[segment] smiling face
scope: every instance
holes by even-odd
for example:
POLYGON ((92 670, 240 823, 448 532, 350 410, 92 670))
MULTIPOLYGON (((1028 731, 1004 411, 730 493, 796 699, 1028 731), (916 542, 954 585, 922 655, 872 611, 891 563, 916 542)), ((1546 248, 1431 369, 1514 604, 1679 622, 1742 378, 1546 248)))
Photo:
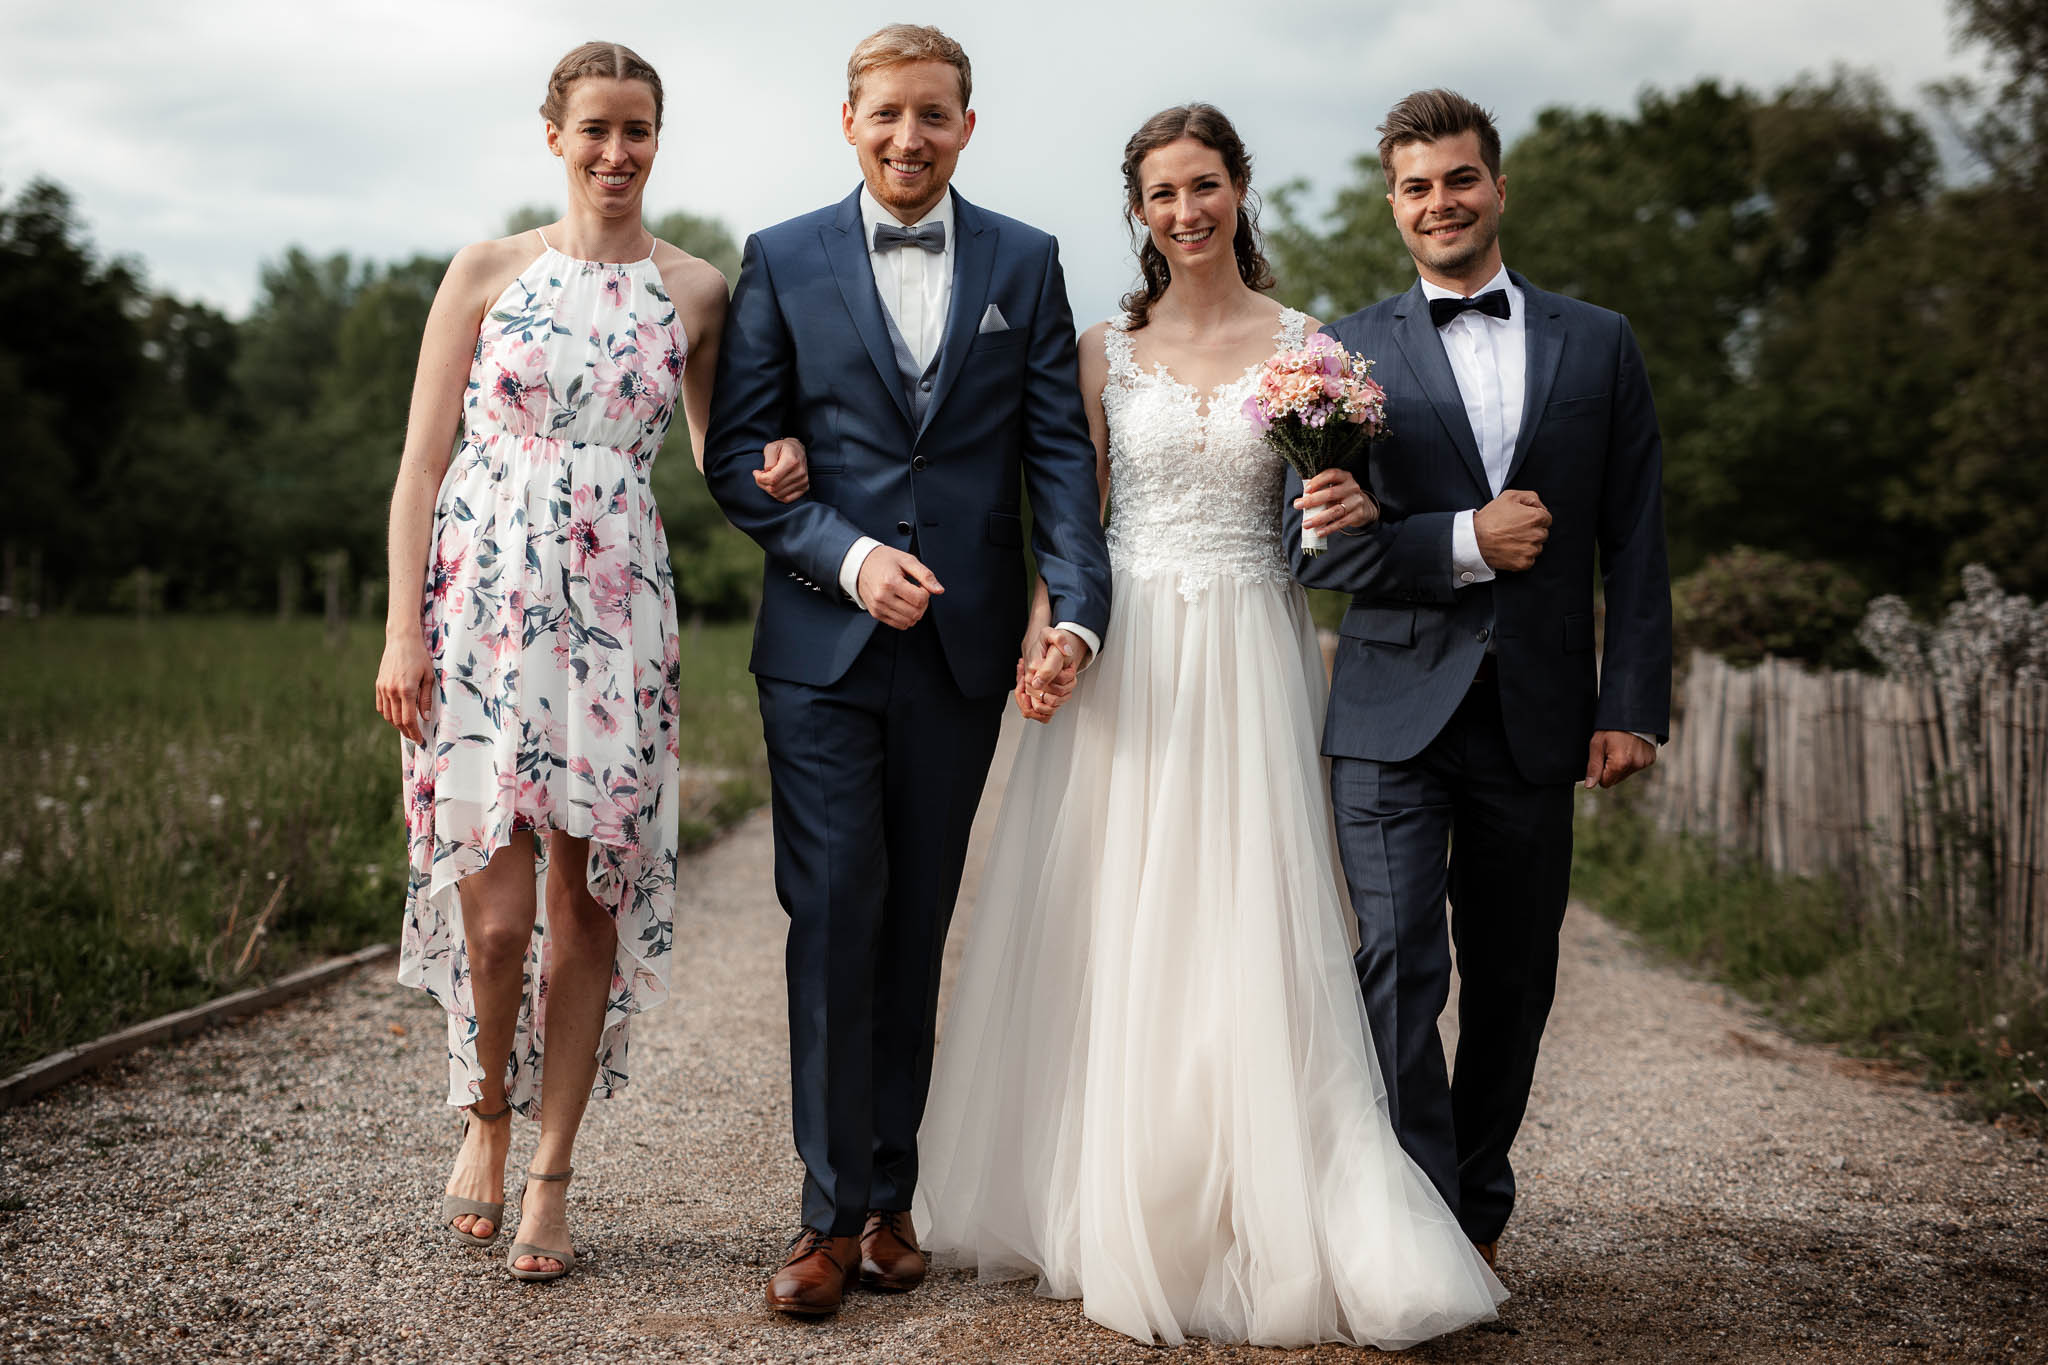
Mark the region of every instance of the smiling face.
POLYGON ((644 186, 658 147, 656 102, 650 86, 639 80, 592 76, 578 80, 567 93, 562 124, 547 123, 547 139, 550 149, 565 161, 570 199, 605 218, 640 217, 644 186))
POLYGON ((1152 242, 1174 269, 1217 261, 1235 266, 1234 245, 1241 191, 1231 182, 1221 153, 1195 138, 1186 136, 1148 153, 1139 164, 1140 211, 1152 242))
POLYGON ((1506 177, 1490 175, 1482 159, 1477 132, 1467 132, 1433 142, 1413 141, 1392 150, 1393 187, 1388 196, 1399 231, 1421 275, 1435 285, 1464 292, 1490 281, 1502 266, 1497 236, 1506 198, 1506 177))
POLYGON ((865 181, 875 199, 905 224, 915 223, 944 196, 961 150, 967 145, 975 123, 974 113, 962 106, 960 76, 950 63, 932 60, 896 63, 871 69, 861 78, 858 104, 842 105, 842 126, 848 142, 856 148, 865 181))

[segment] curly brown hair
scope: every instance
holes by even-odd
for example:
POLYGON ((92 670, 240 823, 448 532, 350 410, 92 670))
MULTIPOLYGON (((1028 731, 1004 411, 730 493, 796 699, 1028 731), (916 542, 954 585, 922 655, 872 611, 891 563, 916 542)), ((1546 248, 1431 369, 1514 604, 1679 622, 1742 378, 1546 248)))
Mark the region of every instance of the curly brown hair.
POLYGON ((1265 292, 1276 283, 1264 253, 1257 221, 1259 202, 1251 187, 1251 158, 1233 125, 1221 111, 1209 104, 1193 103, 1164 110, 1147 119, 1126 144, 1122 165, 1129 220, 1141 272, 1141 283, 1120 301, 1134 331, 1146 325, 1151 307, 1163 295, 1170 281, 1170 266, 1144 226, 1141 174, 1143 160, 1151 153, 1183 138, 1192 138, 1219 154, 1229 179, 1240 196, 1232 245, 1240 276, 1249 288, 1265 292))

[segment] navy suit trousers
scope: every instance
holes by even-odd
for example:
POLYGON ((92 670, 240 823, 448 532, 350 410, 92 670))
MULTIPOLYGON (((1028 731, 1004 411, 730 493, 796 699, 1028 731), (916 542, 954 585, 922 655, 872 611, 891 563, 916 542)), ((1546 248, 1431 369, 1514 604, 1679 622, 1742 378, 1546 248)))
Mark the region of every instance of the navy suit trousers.
POLYGON ((962 873, 969 833, 993 753, 1007 694, 969 699, 960 692, 929 617, 908 631, 878 628, 844 675, 828 686, 814 686, 761 676, 757 680, 770 766, 777 895, 790 920, 786 951, 796 1146, 806 1169, 802 1221, 835 1236, 859 1234, 868 1210, 909 1210, 917 1174, 916 1140, 930 1079, 942 951, 962 873))
POLYGON ((1438 736, 1415 758, 1397 763, 1342 757, 1332 759, 1332 789, 1341 854, 1361 937, 1356 966, 1398 1137, 1477 1243, 1496 1240, 1512 1211, 1515 1188, 1508 1153, 1525 1109, 1541 1036, 1554 994, 1560 929, 1568 897, 1572 836, 1573 784, 1531 784, 1520 777, 1508 747, 1497 684, 1476 682, 1438 736), (1460 982, 1459 1032, 1454 1070, 1448 1071, 1436 1023, 1448 1000, 1454 945, 1460 982))

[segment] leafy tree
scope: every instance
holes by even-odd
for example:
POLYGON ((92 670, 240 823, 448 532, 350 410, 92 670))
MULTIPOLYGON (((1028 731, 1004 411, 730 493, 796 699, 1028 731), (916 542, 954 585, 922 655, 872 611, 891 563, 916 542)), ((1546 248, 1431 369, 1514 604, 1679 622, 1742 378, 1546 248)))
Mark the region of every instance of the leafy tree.
MULTIPOLYGON (((1874 478, 1850 401, 1832 404, 1826 445, 1814 448, 1819 410, 1787 376, 1815 359, 1809 295, 1834 275, 1838 259, 1932 195, 1935 159, 1926 130, 1867 78, 1839 71, 1825 82, 1804 78, 1768 98, 1711 79, 1674 92, 1645 89, 1630 115, 1548 108, 1503 157, 1509 195, 1501 233, 1507 261, 1536 283, 1627 314, 1645 351, 1666 439, 1667 513, 1675 562, 1682 571, 1715 550, 1744 542, 1885 565, 1905 532, 1885 521, 1893 463, 1874 478), (1855 490, 1851 508, 1834 511, 1844 481, 1855 490)), ((1300 221, 1297 186, 1276 195, 1275 255, 1290 302, 1343 311, 1408 285, 1414 272, 1393 228, 1377 157, 1367 157, 1319 232, 1300 221)), ((1891 337, 1842 337, 1849 350, 1888 344, 1891 337)))
POLYGON ((34 180, 0 211, 0 315, 17 321, 0 336, 0 401, 9 415, 6 459, 0 462, 0 500, 5 507, 0 535, 18 557, 39 555, 54 598, 69 598, 118 548, 117 530, 101 517, 92 499, 106 472, 109 452, 128 435, 146 365, 135 314, 142 308, 140 283, 129 264, 101 259, 86 235, 69 195, 52 181, 34 180))

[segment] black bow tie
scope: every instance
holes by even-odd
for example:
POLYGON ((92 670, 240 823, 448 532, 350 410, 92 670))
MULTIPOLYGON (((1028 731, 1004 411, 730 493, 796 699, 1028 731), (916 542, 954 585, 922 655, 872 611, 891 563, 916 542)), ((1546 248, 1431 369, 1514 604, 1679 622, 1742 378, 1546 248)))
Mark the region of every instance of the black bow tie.
POLYGON ((1429 302, 1433 326, 1442 327, 1468 310, 1473 310, 1504 320, 1511 316, 1510 301, 1505 290, 1495 289, 1471 298, 1432 297, 1429 302))
POLYGON ((943 253, 945 245, 945 224, 941 221, 933 221, 914 228, 907 228, 893 223, 877 223, 874 228, 872 248, 876 253, 908 246, 915 246, 934 254, 943 253))

